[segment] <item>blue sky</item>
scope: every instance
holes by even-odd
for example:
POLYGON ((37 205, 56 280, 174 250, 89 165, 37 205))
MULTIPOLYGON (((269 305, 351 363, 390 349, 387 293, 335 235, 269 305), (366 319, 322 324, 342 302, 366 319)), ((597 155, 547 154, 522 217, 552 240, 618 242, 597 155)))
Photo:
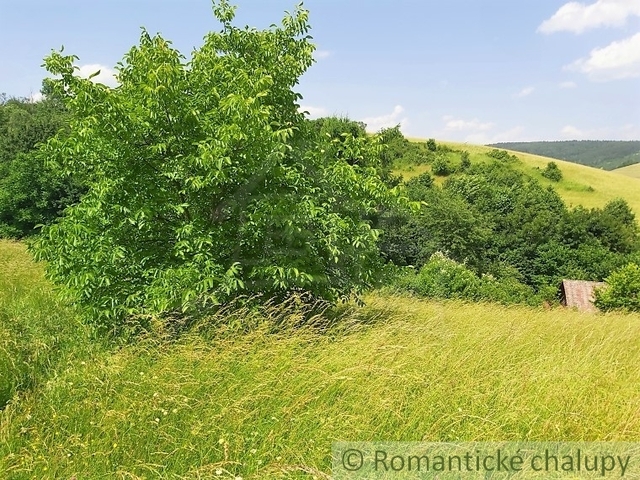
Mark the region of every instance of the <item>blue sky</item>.
MULTIPOLYGON (((309 10, 317 62, 301 79, 298 91, 303 95, 302 106, 314 116, 337 114, 366 122, 371 131, 401 123, 405 135, 477 143, 574 139, 609 139, 640 140, 640 0, 587 0, 580 2, 554 0, 306 0, 303 5, 309 10)), ((168 39, 186 55, 201 44, 206 31, 220 29, 212 15, 210 0, 0 0, 0 91, 14 96, 37 95, 43 77, 42 60, 50 51, 64 45, 66 52, 78 55, 82 74, 102 69, 102 82, 114 82, 108 72, 138 40, 141 26, 168 39)), ((264 28, 281 20, 284 11, 294 9, 297 0, 231 0, 238 5, 236 23, 264 28)))

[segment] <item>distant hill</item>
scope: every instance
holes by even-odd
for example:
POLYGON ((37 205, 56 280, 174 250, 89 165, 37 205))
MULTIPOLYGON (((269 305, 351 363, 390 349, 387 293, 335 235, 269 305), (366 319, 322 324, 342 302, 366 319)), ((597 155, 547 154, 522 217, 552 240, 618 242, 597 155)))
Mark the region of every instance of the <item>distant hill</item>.
POLYGON ((640 179, 640 163, 639 163, 632 165, 619 168, 620 169, 613 170, 613 173, 617 173, 628 176, 629 177, 640 179))
POLYGON ((625 166, 640 163, 640 141, 550 141, 548 142, 507 142, 494 144, 489 146, 510 150, 544 156, 607 170, 612 170, 625 166))
MULTIPOLYGON (((640 219, 640 164, 622 169, 611 171, 606 171, 571 162, 525 153, 514 152, 520 160, 512 164, 513 168, 556 190, 571 209, 579 205, 589 208, 602 208, 610 201, 616 198, 622 198, 626 200, 633 211, 640 219), (553 182, 542 176, 542 171, 550 161, 556 161, 564 177, 560 182, 553 182)), ((453 150, 448 155, 450 162, 455 169, 459 163, 460 154, 455 152, 469 151, 471 163, 477 163, 486 162, 491 160, 487 154, 492 151, 492 147, 442 141, 438 141, 438 145, 443 145, 453 150)), ((431 172, 431 166, 427 164, 407 165, 396 169, 394 173, 399 174, 406 178, 410 178, 426 171, 431 172)), ((435 182, 442 183, 445 177, 437 177, 435 182)), ((410 139, 414 142, 423 143, 425 139, 410 139)))

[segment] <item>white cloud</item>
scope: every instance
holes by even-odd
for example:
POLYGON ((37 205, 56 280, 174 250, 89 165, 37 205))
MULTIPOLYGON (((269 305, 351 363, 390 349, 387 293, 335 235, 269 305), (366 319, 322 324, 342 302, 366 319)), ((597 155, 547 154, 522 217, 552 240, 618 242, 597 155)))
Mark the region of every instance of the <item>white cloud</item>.
POLYGON ((567 125, 561 129, 561 133, 563 137, 573 139, 585 139, 585 132, 572 125, 567 125))
POLYGON ((484 123, 477 119, 469 120, 457 119, 452 116, 446 116, 442 118, 445 122, 445 128, 450 131, 486 131, 492 129, 494 126, 494 124, 489 122, 484 123))
POLYGON ((569 81, 564 81, 566 82, 562 82, 559 84, 559 88, 564 89, 572 89, 577 87, 577 85, 575 82, 569 81))
POLYGON ((331 57, 331 52, 327 50, 316 50, 314 53, 314 58, 318 60, 328 58, 330 55, 331 57))
POLYGON ((547 34, 563 31, 579 34, 589 29, 600 27, 614 27, 624 25, 627 19, 632 16, 640 16, 640 0, 599 0, 589 5, 573 1, 565 4, 550 18, 546 20, 538 27, 538 31, 547 34))
POLYGON ((491 143, 505 142, 510 141, 526 141, 529 139, 522 135, 525 131, 525 128, 521 126, 517 126, 507 130, 497 133, 492 139, 491 143))
POLYGON ((487 132, 474 133, 466 136, 464 141, 473 144, 490 144, 502 142, 524 141, 528 141, 528 139, 522 135, 525 131, 524 127, 520 126, 516 126, 507 130, 491 134, 487 132))
POLYGON ((324 107, 318 107, 307 105, 301 105, 298 110, 300 112, 307 112, 310 118, 317 118, 329 115, 328 112, 324 107))
POLYGON ((32 103, 36 103, 41 101, 45 99, 44 95, 40 92, 36 92, 38 93, 33 93, 28 97, 30 102, 32 103))
POLYGON ((523 88, 521 91, 514 95, 514 97, 518 98, 522 98, 531 95, 535 90, 535 88, 533 87, 525 87, 527 88, 523 88))
POLYGON ((375 117, 368 117, 361 120, 367 125, 367 132, 377 132, 384 128, 390 128, 399 124, 402 129, 409 125, 408 119, 402 116, 404 109, 401 105, 396 105, 393 110, 392 113, 375 117))
POLYGON ((98 64, 78 65, 77 75, 83 78, 87 78, 91 75, 99 71, 99 74, 91 79, 93 83, 100 83, 110 87, 116 87, 118 83, 115 76, 115 71, 108 67, 98 64))
POLYGON ((444 125, 444 129, 434 134, 435 138, 444 138, 459 141, 463 141, 472 144, 488 144, 509 141, 524 141, 528 139, 521 137, 525 130, 522 126, 518 126, 502 131, 496 131, 496 124, 492 122, 484 122, 477 119, 470 120, 458 119, 449 115, 442 118, 444 125))
POLYGON ((568 140, 637 140, 640 136, 640 125, 626 124, 626 125, 615 127, 604 127, 592 129, 582 129, 571 125, 567 125, 560 130, 561 137, 568 140))
POLYGON ((631 37, 620 41, 614 42, 604 47, 595 49, 591 51, 589 57, 585 59, 580 59, 564 68, 570 70, 576 70, 586 74, 593 80, 599 81, 603 81, 636 77, 640 76, 640 32, 631 37))
POLYGON ((621 140, 638 140, 640 137, 640 125, 627 124, 616 130, 615 134, 610 136, 609 138, 613 138, 621 140))

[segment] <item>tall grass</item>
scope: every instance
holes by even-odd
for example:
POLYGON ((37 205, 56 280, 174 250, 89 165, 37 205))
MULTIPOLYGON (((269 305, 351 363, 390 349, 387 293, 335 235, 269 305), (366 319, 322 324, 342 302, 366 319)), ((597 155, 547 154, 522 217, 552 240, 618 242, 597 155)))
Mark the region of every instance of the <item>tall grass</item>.
POLYGON ((44 385, 37 385, 0 415, 0 478, 184 478, 329 478, 331 442, 338 440, 638 440, 640 434, 640 315, 589 315, 570 311, 507 307, 456 302, 437 303, 377 294, 366 298, 366 307, 347 306, 332 316, 325 312, 309 318, 300 308, 272 306, 258 313, 246 310, 223 314, 179 337, 148 336, 135 345, 93 355, 92 360, 71 361, 44 385), (319 328, 331 317, 331 327, 319 328))
POLYGON ((44 381, 58 369, 75 358, 84 356, 96 345, 89 340, 90 331, 82 325, 73 311, 58 300, 49 283, 44 280, 41 267, 32 262, 23 244, 16 242, 0 241, 0 409, 17 393, 44 381))

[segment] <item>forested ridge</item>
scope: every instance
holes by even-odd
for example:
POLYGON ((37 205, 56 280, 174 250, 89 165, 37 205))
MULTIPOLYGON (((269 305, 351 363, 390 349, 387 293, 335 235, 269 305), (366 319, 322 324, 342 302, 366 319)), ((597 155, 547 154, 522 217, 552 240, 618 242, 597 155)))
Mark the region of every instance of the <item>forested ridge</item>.
POLYGON ((552 158, 559 159, 607 170, 612 170, 633 164, 640 163, 640 141, 571 140, 567 141, 515 142, 505 142, 489 145, 498 148, 534 154, 552 158))

